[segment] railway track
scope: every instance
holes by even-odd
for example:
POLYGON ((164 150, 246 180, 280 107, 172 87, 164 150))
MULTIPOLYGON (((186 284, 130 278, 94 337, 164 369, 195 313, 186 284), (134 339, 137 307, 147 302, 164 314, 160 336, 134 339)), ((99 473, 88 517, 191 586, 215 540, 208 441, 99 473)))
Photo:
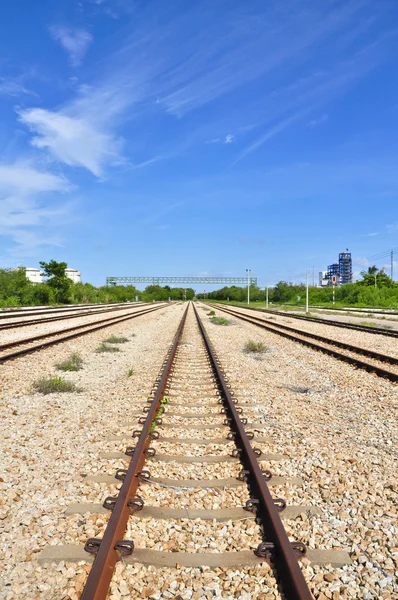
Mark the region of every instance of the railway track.
POLYGON ((281 316, 287 318, 302 320, 345 329, 349 329, 363 332, 373 334, 381 335, 389 337, 398 338, 398 331, 390 331, 380 327, 370 327, 353 324, 334 321, 315 317, 310 317, 281 311, 241 306, 234 305, 239 309, 256 311, 268 314, 281 316))
MULTIPOLYGON (((104 304, 102 309, 94 310, 83 310, 79 312, 76 310, 71 313, 47 317, 48 318, 31 319, 9 323, 0 323, 0 330, 5 330, 25 327, 35 325, 44 324, 62 320, 70 320, 70 319, 100 314, 125 310, 138 307, 135 305, 130 305, 122 304, 108 308, 104 304)), ((28 315, 21 315, 21 317, 25 317, 28 315)), ((140 307, 144 306, 141 303, 140 307)))
MULTIPOLYGON (((361 308, 349 307, 341 308, 331 307, 327 307, 319 305, 309 305, 309 308, 325 311, 340 312, 346 312, 347 314, 351 313, 364 314, 369 316, 372 315, 394 316, 398 316, 398 311, 391 309, 385 309, 361 308)), ((301 307, 296 304, 286 304, 286 306, 291 306, 296 308, 296 309, 301 307)))
POLYGON ((127 315, 112 317, 108 317, 95 322, 96 323, 83 324, 65 328, 59 330, 36 335, 21 339, 0 344, 0 364, 39 350, 43 348, 55 345, 62 342, 76 338, 82 335, 88 334, 142 315, 147 314, 165 307, 165 303, 140 310, 127 315), (11 352, 6 352, 11 349, 11 352))
POLYGON ((293 328, 286 325, 271 323, 253 315, 244 314, 238 310, 222 305, 211 304, 210 306, 230 315, 238 318, 289 339, 300 343, 318 351, 323 352, 363 370, 374 373, 379 376, 394 382, 398 382, 398 359, 394 357, 369 350, 336 340, 305 331, 293 328), (384 367, 385 363, 392 365, 394 370, 388 370, 384 367), (366 362, 357 356, 366 356, 370 361, 366 362), (337 348, 345 351, 344 353, 335 349, 337 348))
MULTIPOLYGON (((81 600, 105 600, 118 561, 163 567, 184 567, 206 566, 214 568, 255 568, 266 562, 271 563, 281 592, 286 600, 310 600, 312 596, 300 568, 299 559, 305 555, 314 563, 341 565, 351 561, 347 553, 340 551, 308 551, 300 541, 290 541, 280 518, 292 519, 305 512, 310 516, 313 506, 288 507, 283 499, 273 497, 271 491, 274 485, 301 483, 274 476, 269 469, 270 463, 283 459, 280 455, 267 455, 267 440, 261 437, 262 426, 255 423, 256 407, 246 398, 239 403, 230 389, 209 338, 196 310, 189 305, 184 314, 169 352, 146 405, 136 418, 140 427, 132 431, 134 446, 128 446, 125 451, 102 453, 101 458, 123 460, 125 467, 118 469, 114 476, 102 475, 89 476, 85 480, 110 484, 121 483, 116 495, 106 497, 103 504, 82 504, 69 506, 66 514, 111 513, 99 536, 86 540, 84 546, 47 546, 39 558, 42 563, 66 560, 72 562, 94 560, 81 600), (233 493, 236 488, 242 488, 246 500, 244 506, 230 506, 207 509, 195 508, 199 489, 209 494, 203 503, 213 505, 212 494, 216 488, 228 489, 232 499, 242 497, 233 493), (246 534, 246 543, 229 542, 227 552, 220 551, 211 532, 217 522, 232 522, 246 534), (182 523, 178 530, 185 532, 188 544, 174 544, 171 551, 165 548, 164 522, 182 523), (193 552, 190 536, 195 537, 196 528, 205 528, 199 544, 201 552, 193 552), (158 520, 158 540, 153 544, 147 528, 154 518, 158 520), (179 470, 181 477, 177 479, 166 478, 170 468, 179 470), (209 468, 214 470, 213 479, 196 478, 200 472, 208 473, 209 468), (184 478, 184 469, 199 468, 193 478, 184 478), (159 489, 163 494, 161 504, 150 505, 159 489), (144 543, 142 548, 133 542, 137 535, 144 543), (220 463, 225 470, 218 471, 220 463)), ((125 449, 129 433, 109 439, 125 449)), ((142 597, 135 587, 131 587, 129 597, 142 597)), ((253 586, 257 577, 249 572, 245 577, 252 577, 253 586)))
POLYGON ((48 307, 46 308, 40 307, 38 308, 30 307, 26 309, 10 310, 0 310, 0 322, 10 319, 23 319, 29 317, 35 317, 38 315, 56 315, 62 313, 66 313, 71 315, 82 310, 92 311, 90 310, 98 310, 102 308, 123 306, 126 307, 141 305, 143 303, 131 303, 85 304, 69 306, 48 307))

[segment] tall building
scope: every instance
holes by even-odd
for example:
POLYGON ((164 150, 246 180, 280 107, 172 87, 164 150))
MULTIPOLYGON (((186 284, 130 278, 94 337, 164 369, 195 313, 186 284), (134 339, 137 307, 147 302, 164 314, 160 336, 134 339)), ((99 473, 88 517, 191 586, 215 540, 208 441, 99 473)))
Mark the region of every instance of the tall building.
POLYGON ((352 261, 351 254, 347 248, 345 252, 339 254, 339 263, 338 263, 340 279, 341 284, 350 283, 352 282, 353 275, 352 272, 352 261))
POLYGON ((339 271, 339 264, 337 263, 332 263, 334 264, 328 266, 327 269, 326 279, 327 279, 329 283, 327 284, 331 285, 332 283, 332 277, 335 277, 334 281, 336 281, 338 285, 341 281, 340 282, 339 271))
POLYGON ((347 283, 351 283, 353 278, 352 267, 352 261, 351 254, 347 248, 346 251, 339 254, 339 261, 328 266, 325 276, 321 279, 320 277, 320 284, 322 287, 326 285, 339 285, 347 283))

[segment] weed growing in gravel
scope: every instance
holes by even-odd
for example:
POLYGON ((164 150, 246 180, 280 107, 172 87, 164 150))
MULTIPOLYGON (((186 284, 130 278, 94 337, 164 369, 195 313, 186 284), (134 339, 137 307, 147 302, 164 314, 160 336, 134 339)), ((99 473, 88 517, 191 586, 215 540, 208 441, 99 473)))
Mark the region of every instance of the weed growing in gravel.
POLYGON ((50 377, 43 377, 33 383, 33 389, 38 392, 44 394, 56 393, 61 392, 78 392, 82 390, 72 382, 66 381, 63 377, 59 376, 54 376, 50 377))
POLYGON ((108 352, 119 352, 120 350, 118 347, 112 346, 104 342, 103 341, 97 349, 98 354, 99 353, 108 352))
POLYGON ((160 401, 161 406, 160 407, 158 412, 154 420, 153 421, 149 430, 149 434, 153 433, 156 427, 157 421, 161 416, 164 413, 166 404, 168 403, 169 399, 166 395, 160 401))
POLYGON ((377 327, 377 324, 373 322, 363 321, 358 323, 352 322, 354 324, 358 324, 358 325, 372 328, 377 327))
POLYGON ((214 316, 210 318, 210 320, 213 324, 220 325, 227 325, 231 322, 229 320, 223 317, 216 317, 214 316))
POLYGON ((130 377, 134 374, 134 369, 132 368, 130 368, 127 373, 127 376, 130 377))
POLYGON ((263 353, 267 352, 268 349, 263 342, 257 342, 250 340, 245 344, 244 348, 244 352, 249 353, 263 353))
POLYGON ((56 369, 64 371, 80 371, 83 367, 83 360, 78 353, 72 353, 69 358, 61 362, 56 364, 56 369))
POLYGON ((216 314, 214 310, 212 310, 208 313, 206 313, 210 316, 215 315, 216 314))
POLYGON ((117 344, 124 343, 129 341, 128 338, 121 336, 112 335, 104 340, 103 343, 113 344, 117 344))

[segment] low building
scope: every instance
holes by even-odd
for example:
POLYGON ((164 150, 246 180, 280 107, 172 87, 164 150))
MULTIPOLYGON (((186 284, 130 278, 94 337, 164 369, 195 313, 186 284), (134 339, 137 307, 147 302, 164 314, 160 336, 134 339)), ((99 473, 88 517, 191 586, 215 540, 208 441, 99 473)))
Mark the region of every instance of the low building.
POLYGON ((80 283, 81 281, 81 275, 80 271, 71 268, 67 268, 65 271, 66 276, 71 279, 74 283, 80 283))
POLYGON ((25 267, 25 274, 27 279, 32 282, 37 283, 42 283, 43 281, 43 275, 40 269, 35 268, 25 267))
MULTIPOLYGON (((26 278, 30 281, 34 283, 43 283, 44 280, 43 273, 40 269, 36 268, 28 267, 17 267, 25 270, 26 278)), ((81 283, 81 274, 78 270, 70 268, 66 268, 65 275, 75 283, 81 283)))

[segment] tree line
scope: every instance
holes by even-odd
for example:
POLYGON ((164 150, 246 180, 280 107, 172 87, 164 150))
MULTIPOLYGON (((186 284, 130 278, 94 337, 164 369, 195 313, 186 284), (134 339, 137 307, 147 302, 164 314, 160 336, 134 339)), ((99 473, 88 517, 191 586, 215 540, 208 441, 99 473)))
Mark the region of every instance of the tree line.
MULTIPOLYGON (((352 305, 374 307, 398 308, 398 283, 393 281, 383 270, 379 270, 375 265, 361 272, 361 279, 354 283, 348 283, 335 287, 335 299, 336 305, 352 305)), ((305 305, 306 287, 304 283, 297 284, 281 281, 268 290, 269 302, 280 304, 296 304, 305 305)), ((205 294, 209 299, 239 302, 247 302, 247 287, 229 286, 205 294)), ((309 304, 332 304, 333 286, 319 287, 309 286, 309 304)), ((250 302, 265 302, 265 290, 255 286, 250 286, 250 302)), ((198 294, 198 298, 202 299, 204 294, 198 294)))
POLYGON ((97 287, 87 283, 74 283, 65 273, 68 263, 51 260, 49 263, 39 262, 46 282, 36 283, 27 280, 24 268, 12 270, 6 269, 0 269, 0 307, 51 305, 60 304, 72 304, 101 303, 135 301, 137 296, 140 301, 149 302, 155 300, 174 300, 193 299, 195 292, 192 288, 173 288, 154 285, 147 286, 144 291, 139 290, 132 286, 103 286, 97 287))
MULTIPOLYGON (((172 288, 168 286, 150 285, 143 291, 137 289, 133 286, 104 286, 96 287, 88 283, 75 283, 64 274, 68 263, 51 260, 50 262, 39 262, 46 281, 42 283, 33 283, 27 279, 23 268, 14 270, 0 269, 0 307, 70 304, 101 303, 135 301, 137 297, 141 301, 191 300, 196 295, 193 288, 172 288)), ((361 280, 335 287, 335 305, 351 305, 375 307, 398 307, 398 284, 375 266, 371 266, 368 270, 361 273, 361 280)), ((297 284, 281 281, 269 289, 269 302, 280 304, 305 304, 306 284, 297 284)), ((209 299, 239 302, 247 302, 247 287, 229 286, 205 294, 209 299)), ((310 286, 309 291, 309 304, 323 304, 327 305, 332 303, 332 287, 320 288, 310 286)), ((250 301, 265 302, 265 290, 255 286, 250 287, 250 301)), ((203 294, 197 294, 198 298, 203 298, 203 294)))

